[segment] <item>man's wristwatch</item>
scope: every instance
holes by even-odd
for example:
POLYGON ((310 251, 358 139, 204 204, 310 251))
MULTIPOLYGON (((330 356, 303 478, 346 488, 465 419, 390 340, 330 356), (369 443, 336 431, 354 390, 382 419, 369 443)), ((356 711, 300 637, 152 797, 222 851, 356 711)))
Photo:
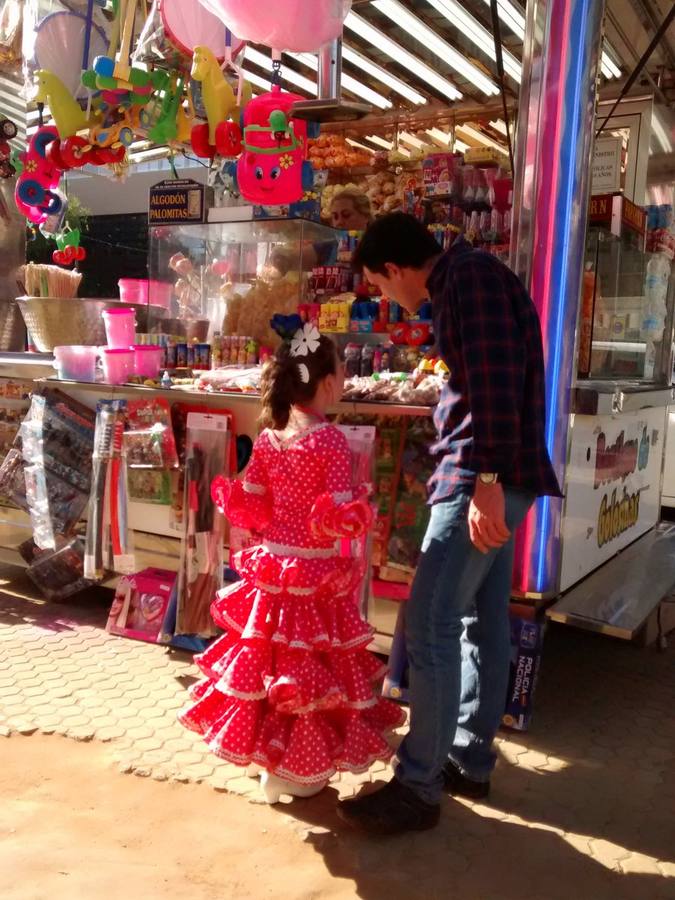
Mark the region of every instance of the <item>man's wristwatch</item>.
POLYGON ((493 485, 498 483, 498 473, 479 473, 478 477, 481 483, 485 485, 493 485))

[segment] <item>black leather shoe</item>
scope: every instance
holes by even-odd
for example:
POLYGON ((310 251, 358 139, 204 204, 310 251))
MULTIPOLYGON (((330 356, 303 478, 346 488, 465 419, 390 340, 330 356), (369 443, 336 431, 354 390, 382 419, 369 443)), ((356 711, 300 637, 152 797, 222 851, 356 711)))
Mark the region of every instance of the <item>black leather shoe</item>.
POLYGON ((490 781, 481 782, 470 779, 461 772, 454 763, 448 761, 443 769, 443 773, 444 786, 447 792, 452 796, 458 796, 473 800, 480 800, 488 797, 490 790, 490 781))
POLYGON ((409 788, 395 778, 379 790, 343 801, 338 806, 337 813, 340 818, 354 828, 373 834, 386 835, 400 834, 409 831, 421 831, 433 828, 438 824, 440 816, 440 805, 429 804, 421 799, 409 788))

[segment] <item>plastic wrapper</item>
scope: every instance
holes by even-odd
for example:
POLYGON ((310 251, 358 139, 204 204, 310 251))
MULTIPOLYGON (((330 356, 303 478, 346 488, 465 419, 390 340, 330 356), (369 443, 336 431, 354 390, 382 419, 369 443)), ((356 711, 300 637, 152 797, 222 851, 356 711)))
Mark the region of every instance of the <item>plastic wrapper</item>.
MULTIPOLYGON (((59 541, 56 549, 52 551, 40 551, 32 541, 25 543, 30 545, 34 552, 27 570, 28 576, 48 600, 63 600, 92 585, 92 581, 84 577, 84 544, 80 538, 76 537, 67 542, 59 541)), ((23 545, 23 555, 28 556, 29 548, 23 545)))
POLYGON ((0 492, 21 509, 29 513, 36 543, 41 549, 56 549, 56 536, 68 536, 81 517, 87 502, 91 473, 91 455, 93 443, 93 421, 89 410, 57 391, 49 390, 33 396, 30 408, 19 430, 14 448, 8 453, 0 469, 0 492))
POLYGON ((18 63, 21 59, 22 29, 22 13, 23 3, 19 0, 5 0, 0 11, 0 62, 4 65, 18 63))
POLYGON ((103 400, 97 404, 96 432, 94 441, 92 479, 86 535, 85 576, 99 581, 107 571, 130 575, 135 569, 135 560, 132 543, 132 533, 129 527, 127 476, 123 437, 125 422, 126 400, 103 400))
MULTIPOLYGON (((171 407, 171 415, 180 469, 176 472, 171 472, 171 506, 170 527, 182 533, 184 525, 183 509, 184 489, 184 477, 187 446, 187 424, 188 416, 192 413, 200 413, 225 417, 228 423, 227 429, 233 436, 234 432, 234 416, 228 409, 214 409, 204 404, 194 403, 174 403, 171 407)), ((228 471, 237 471, 237 449, 235 440, 230 440, 229 445, 229 452, 228 471)))
POLYGON ((427 375, 418 382, 404 373, 380 373, 372 376, 364 377, 355 376, 346 380, 343 396, 344 400, 358 400, 406 405, 435 406, 439 401, 444 379, 442 375, 427 375))
POLYGON ((184 512, 184 527, 180 562, 176 633, 209 637, 218 633, 210 614, 210 607, 216 593, 223 585, 223 549, 225 518, 212 500, 211 485, 216 476, 229 475, 229 422, 227 417, 205 413, 189 413, 187 417, 187 434, 183 506, 184 512))
MULTIPOLYGON (((226 26, 205 7, 197 3, 186 4, 184 0, 154 0, 137 41, 133 61, 160 65, 164 68, 181 71, 189 71, 192 61, 192 48, 206 45, 214 54, 220 63, 224 60, 226 49, 226 26)), ((231 51, 234 58, 243 49, 243 42, 233 37, 231 51)))
MULTIPOLYGON (((342 425, 338 426, 348 440, 352 458, 352 485, 356 488, 363 485, 371 494, 374 477, 376 428, 372 426, 342 425)), ((368 600, 370 594, 371 564, 373 541, 373 531, 370 527, 366 532, 358 538, 351 542, 351 553, 363 561, 366 567, 359 593, 359 603, 361 615, 367 618, 368 600)), ((373 516, 376 512, 376 507, 373 503, 373 516)))
POLYGON ((432 420, 424 418, 412 418, 408 425, 401 463, 401 470, 393 517, 393 524, 388 545, 388 563, 412 573, 417 565, 424 536, 429 518, 427 483, 435 468, 435 459, 429 455, 429 447, 436 437, 432 420))
POLYGON ((126 430, 123 439, 127 468, 132 469, 173 469, 178 467, 178 459, 169 403, 165 398, 154 398, 147 400, 136 400, 128 401, 126 430))
POLYGON ((247 393, 259 391, 262 368, 258 366, 245 368, 234 366, 229 366, 224 368, 217 369, 202 373, 197 381, 197 389, 209 392, 242 392, 247 393))
POLYGON ((129 469, 127 473, 128 492, 130 501, 170 506, 172 501, 172 473, 164 470, 146 469, 129 469))

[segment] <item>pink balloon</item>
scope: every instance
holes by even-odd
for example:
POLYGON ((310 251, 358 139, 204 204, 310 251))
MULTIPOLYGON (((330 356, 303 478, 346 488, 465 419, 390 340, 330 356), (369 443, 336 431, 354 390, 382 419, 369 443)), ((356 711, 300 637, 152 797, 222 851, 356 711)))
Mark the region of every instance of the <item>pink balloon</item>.
POLYGON ((235 33, 243 40, 262 44, 275 49, 302 52, 314 51, 341 34, 344 21, 350 10, 352 0, 274 0, 274 4, 267 0, 198 0, 201 4, 220 18, 235 33))

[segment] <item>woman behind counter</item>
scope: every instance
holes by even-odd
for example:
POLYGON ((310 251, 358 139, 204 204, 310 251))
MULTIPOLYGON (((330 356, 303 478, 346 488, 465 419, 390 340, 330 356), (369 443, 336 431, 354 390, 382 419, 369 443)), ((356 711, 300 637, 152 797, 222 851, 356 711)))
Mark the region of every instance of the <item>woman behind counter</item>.
MULTIPOLYGON (((353 188, 348 188, 336 194, 331 203, 330 216, 332 227, 345 231, 364 231, 372 219, 372 212, 369 198, 362 192, 353 188)), ((330 265, 335 263, 337 246, 335 240, 304 245, 301 259, 302 271, 310 271, 317 266, 330 265)), ((275 249, 271 260, 272 264, 283 276, 297 265, 297 257, 288 247, 275 249)))

